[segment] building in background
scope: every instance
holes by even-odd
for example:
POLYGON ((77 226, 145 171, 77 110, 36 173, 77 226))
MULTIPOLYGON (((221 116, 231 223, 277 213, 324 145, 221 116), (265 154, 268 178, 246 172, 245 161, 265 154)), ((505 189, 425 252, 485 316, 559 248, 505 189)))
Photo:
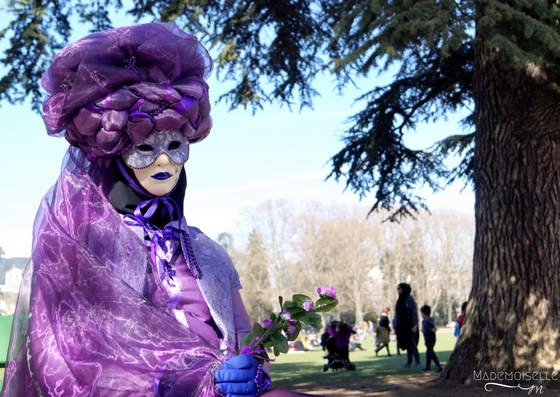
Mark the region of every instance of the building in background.
POLYGON ((15 306, 24 270, 29 258, 0 258, 0 315, 12 315, 15 310, 15 306))

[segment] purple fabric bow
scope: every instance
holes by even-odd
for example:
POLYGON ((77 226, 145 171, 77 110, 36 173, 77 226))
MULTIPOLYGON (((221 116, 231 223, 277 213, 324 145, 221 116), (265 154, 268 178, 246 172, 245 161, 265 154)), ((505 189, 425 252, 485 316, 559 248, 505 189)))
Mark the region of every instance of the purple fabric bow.
POLYGON ((143 228, 145 235, 149 238, 152 260, 161 262, 166 273, 161 275, 169 285, 172 285, 173 279, 176 273, 174 266, 175 261, 180 251, 172 251, 172 239, 176 239, 180 241, 181 247, 189 265, 189 269, 193 277, 198 278, 202 278, 202 273, 195 258, 189 236, 182 224, 182 217, 177 203, 172 199, 168 197, 154 197, 152 199, 140 202, 134 211, 134 214, 128 214, 124 216, 124 220, 127 225, 134 226, 139 226, 143 228), (172 221, 178 221, 178 227, 168 225, 162 230, 150 223, 150 218, 156 213, 161 203, 163 212, 167 213, 172 221))

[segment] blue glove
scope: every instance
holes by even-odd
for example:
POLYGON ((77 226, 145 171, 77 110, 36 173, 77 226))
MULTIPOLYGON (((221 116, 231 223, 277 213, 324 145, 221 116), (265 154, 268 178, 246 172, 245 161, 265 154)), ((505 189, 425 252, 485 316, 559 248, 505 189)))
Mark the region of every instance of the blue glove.
POLYGON ((249 355, 242 354, 234 357, 223 363, 220 368, 215 373, 215 380, 217 384, 218 391, 225 396, 230 397, 257 397, 269 387, 271 383, 271 379, 262 369, 262 367, 255 358, 249 355))

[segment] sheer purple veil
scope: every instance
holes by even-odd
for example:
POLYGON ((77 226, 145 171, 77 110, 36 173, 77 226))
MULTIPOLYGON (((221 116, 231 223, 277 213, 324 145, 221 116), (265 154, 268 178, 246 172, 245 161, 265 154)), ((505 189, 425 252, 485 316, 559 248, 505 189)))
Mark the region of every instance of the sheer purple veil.
POLYGON ((158 396, 163 389, 163 396, 214 396, 213 373, 226 357, 219 346, 212 346, 180 323, 168 313, 160 279, 156 277, 143 242, 123 223, 121 217, 107 200, 105 192, 110 188, 112 178, 108 173, 107 163, 91 163, 79 149, 71 147, 66 155, 60 177, 42 201, 34 226, 33 255, 25 273, 15 315, 2 395, 12 397, 49 395, 70 396, 158 396))

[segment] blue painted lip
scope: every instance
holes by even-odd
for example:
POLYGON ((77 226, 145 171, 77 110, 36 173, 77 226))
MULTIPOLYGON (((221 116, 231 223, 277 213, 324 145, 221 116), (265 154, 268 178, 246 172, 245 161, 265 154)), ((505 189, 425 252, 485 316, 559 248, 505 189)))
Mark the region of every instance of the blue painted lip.
POLYGON ((151 176, 153 178, 159 180, 165 180, 170 178, 171 176, 172 178, 172 174, 167 172, 161 172, 151 176))

